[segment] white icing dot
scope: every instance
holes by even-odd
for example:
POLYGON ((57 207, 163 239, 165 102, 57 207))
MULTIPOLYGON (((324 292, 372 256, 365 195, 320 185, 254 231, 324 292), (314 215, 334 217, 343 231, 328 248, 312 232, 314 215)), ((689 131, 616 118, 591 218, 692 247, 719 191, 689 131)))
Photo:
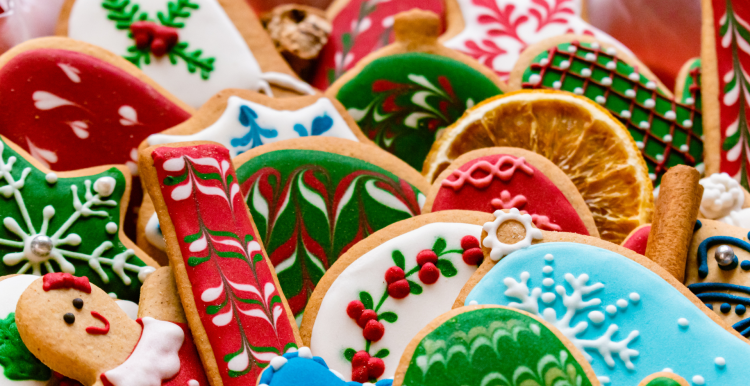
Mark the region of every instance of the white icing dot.
POLYGON ((714 363, 715 361, 716 366, 720 367, 724 367, 726 364, 726 362, 724 358, 722 357, 716 357, 714 363))
POLYGON ((532 74, 529 78, 529 83, 534 85, 538 84, 541 80, 541 79, 540 75, 536 74, 532 74))
POLYGON ((608 314, 614 315, 617 311, 617 307, 616 307, 613 305, 608 305, 605 309, 608 314))
POLYGON ((664 136, 663 139, 666 142, 671 142, 673 139, 672 135, 668 134, 664 136))
POLYGON ((594 61, 596 59, 596 55, 593 53, 590 52, 585 55, 585 60, 590 61, 594 61))
POLYGON ((622 118, 628 119, 631 118, 631 112, 628 110, 622 110, 620 114, 622 118))
POLYGON ((601 81, 602 85, 606 86, 610 86, 612 83, 612 78, 608 77, 604 77, 606 78, 602 78, 601 81))
POLYGON ((596 50, 600 48, 600 46, 598 42, 592 42, 590 45, 591 48, 596 50))
POLYGON ((606 98, 604 96, 600 95, 597 95, 595 99, 597 103, 602 104, 606 103, 606 98))
POLYGON ((690 149, 689 148, 687 144, 684 144, 680 146, 680 150, 684 152, 686 152, 690 149))
POLYGON ((655 106, 655 101, 652 99, 648 99, 644 101, 644 107, 651 109, 652 108, 655 106))
POLYGON ((549 266, 545 266, 543 269, 543 272, 547 274, 552 273, 553 271, 553 267, 549 266))
POLYGON ((306 347, 301 347, 298 351, 298 356, 304 358, 308 359, 312 359, 313 357, 310 348, 306 347))
POLYGON ((669 120, 674 120, 676 117, 675 111, 669 110, 664 115, 665 118, 669 120))
POLYGON ((661 162, 662 160, 663 162, 664 156, 663 154, 662 154, 657 154, 656 157, 657 161, 661 162))
POLYGON ((188 386, 200 386, 200 384, 197 380, 193 379, 190 379, 188 382, 188 386))
POLYGON ((582 95, 583 93, 583 89, 580 87, 576 87, 574 90, 574 94, 578 95, 582 95))
POLYGON ((687 119, 683 121, 683 126, 687 128, 691 128, 693 124, 693 122, 689 119, 687 119))
POLYGON ((606 53, 613 56, 617 54, 617 50, 615 48, 611 47, 606 49, 606 53))
POLYGON ((554 260, 554 256, 551 254, 546 254, 544 257, 545 260, 548 261, 552 261, 554 260))
POLYGON ((611 382, 610 378, 606 376, 597 376, 597 378, 601 384, 610 384, 611 382))
POLYGON ((564 70, 569 68, 570 66, 570 62, 571 61, 565 60, 560 63, 559 68, 564 70))
POLYGON ((277 371, 283 366, 287 363, 287 359, 282 356, 277 356, 272 359, 271 358, 270 364, 273 369, 277 371))
POLYGON ((548 58, 544 58, 540 60, 540 65, 543 66, 547 66, 549 62, 549 59, 548 58))
POLYGON ((673 373, 673 370, 670 368, 665 368, 661 371, 664 372, 673 373))
POLYGON ((468 305, 478 305, 478 302, 476 300, 473 300, 469 301, 468 305))
POLYGON ((650 125, 648 121, 642 121, 639 123, 639 127, 646 130, 650 128, 650 125))
POLYGON ((547 293, 543 293, 541 297, 541 298, 543 302, 548 304, 554 302, 556 297, 557 296, 553 293, 549 292, 547 293))
POLYGON ((628 304, 628 302, 624 299, 618 299, 616 302, 617 306, 623 309, 627 308, 628 304))
POLYGON ((655 82, 651 81, 648 81, 645 86, 648 89, 653 90, 657 87, 656 86, 655 82))
POLYGON ((688 97, 688 99, 687 97, 684 103, 688 105, 691 105, 695 103, 694 99, 692 97, 688 97))
POLYGON ((602 312, 598 311, 593 311, 588 314, 588 318, 595 324, 599 324, 603 322, 605 318, 604 314, 602 312))
POLYGON ((560 89, 561 87, 561 82, 559 81, 555 81, 552 86, 556 89, 560 89))
POLYGON ((581 76, 584 77, 590 77, 592 73, 590 69, 588 68, 584 68, 581 72, 581 76))
POLYGON ((577 51, 577 47, 573 45, 569 45, 567 48, 567 51, 570 53, 575 53, 577 51))
POLYGON ((656 179, 656 175, 652 173, 649 173, 649 178, 653 181, 657 180, 656 179))
POLYGON ((614 70, 616 67, 616 63, 614 61, 610 61, 605 65, 607 69, 612 70, 614 70))
POLYGON ((638 81, 640 79, 640 75, 638 73, 634 72, 633 72, 628 75, 628 78, 633 81, 638 81))
POLYGON ((629 98, 632 98, 636 96, 636 94, 635 90, 631 89, 629 89, 625 91, 625 96, 629 98))
POLYGON ((679 318, 678 321, 677 320, 679 326, 683 327, 687 327, 689 323, 687 319, 685 318, 679 318))
POLYGON ((110 234, 113 234, 117 232, 118 228, 117 224, 116 224, 113 222, 108 222, 105 227, 106 231, 110 234))
POLYGON ((57 182, 58 178, 57 174, 53 172, 51 172, 46 174, 45 178, 48 184, 54 184, 57 182))
POLYGON ((634 292, 630 294, 629 297, 632 302, 636 303, 640 301, 640 296, 638 293, 634 292))
POLYGON ((109 197, 114 191, 116 184, 116 180, 112 177, 107 176, 97 179, 94 183, 93 189, 97 193, 102 197, 109 197))
POLYGON ((115 299, 118 299, 118 295, 115 292, 111 292, 107 294, 111 297, 110 298, 117 300, 115 299))
POLYGON ((636 141, 636 146, 637 144, 638 149, 643 149, 644 147, 644 145, 642 141, 636 141))
POLYGON ((545 278, 542 283, 543 283, 544 286, 549 287, 554 285, 554 280, 551 278, 545 278))
POLYGON ((697 375, 692 378, 692 382, 697 385, 704 385, 705 383, 705 381, 703 377, 699 375, 697 375))

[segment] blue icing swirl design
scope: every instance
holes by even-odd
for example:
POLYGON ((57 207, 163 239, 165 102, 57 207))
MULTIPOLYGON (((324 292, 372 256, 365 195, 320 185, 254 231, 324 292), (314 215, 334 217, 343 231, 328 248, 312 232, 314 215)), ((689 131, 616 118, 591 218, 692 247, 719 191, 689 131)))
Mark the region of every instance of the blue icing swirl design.
POLYGON ((600 248, 584 244, 557 242, 535 245, 512 253, 501 260, 481 279, 466 298, 466 304, 489 304, 509 306, 535 313, 554 325, 583 351, 603 385, 635 385, 649 375, 667 368, 686 379, 704 379, 706 385, 734 385, 747 384, 750 374, 745 358, 750 358, 750 345, 720 327, 681 293, 655 273, 622 255, 600 248))
MULTIPOLYGON (((346 382, 341 377, 328 367, 326 363, 321 357, 313 356, 308 348, 304 347, 298 351, 287 353, 272 360, 269 365, 261 374, 258 384, 262 386, 358 386, 362 386, 362 383, 352 381, 346 382)), ((383 379, 374 384, 376 386, 392 386, 393 379, 383 379)))

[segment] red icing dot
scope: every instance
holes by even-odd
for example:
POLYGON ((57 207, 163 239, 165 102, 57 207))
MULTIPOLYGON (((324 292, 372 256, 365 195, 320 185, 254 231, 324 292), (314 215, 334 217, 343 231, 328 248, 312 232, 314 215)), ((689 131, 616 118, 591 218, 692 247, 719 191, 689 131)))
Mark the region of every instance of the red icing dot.
POLYGON ((356 382, 363 383, 368 382, 369 379, 368 374, 368 370, 366 366, 360 366, 358 367, 353 367, 352 374, 352 380, 356 382))
POLYGON ((421 281, 425 284, 434 284, 438 279, 440 275, 440 272, 436 266, 431 262, 426 262, 420 269, 418 275, 421 281))
POLYGON ((377 342, 383 337, 384 333, 384 325, 376 320, 369 320, 364 328, 363 332, 363 336, 368 340, 373 342, 377 342))
POLYGON ((437 255, 434 251, 427 249, 423 250, 418 253, 416 259, 417 263, 420 267, 429 262, 433 264, 436 264, 438 259, 437 255))
POLYGON ((467 265, 476 265, 480 264, 483 259, 483 253, 481 248, 472 248, 467 250, 463 252, 462 257, 464 261, 467 265))
POLYGON ((346 311, 348 316, 353 319, 358 320, 359 318, 362 314, 365 309, 365 308, 362 302, 357 300, 354 300, 349 303, 346 311))
POLYGON ((386 271, 385 276, 386 283, 390 284, 405 278, 404 270, 396 266, 392 266, 386 271))
POLYGON ((362 367, 367 365, 370 358, 370 354, 363 350, 358 352, 353 356, 352 361, 352 366, 355 367, 362 367))
POLYGON ((410 293, 410 289, 408 281, 404 279, 402 279, 388 285, 388 292, 390 296, 396 299, 402 299, 406 297, 410 293))
POLYGON ((461 248, 465 251, 475 248, 479 248, 479 242, 477 238, 473 236, 467 235, 462 238, 461 243, 461 248))
POLYGON ((370 358, 367 364, 368 374, 370 378, 377 378, 381 376, 384 372, 385 368, 384 362, 382 359, 373 357, 374 358, 370 358))
POLYGON ((369 321, 375 319, 377 319, 377 314, 375 311, 371 310, 364 310, 360 316, 357 321, 357 324, 362 328, 364 328, 368 322, 369 321))

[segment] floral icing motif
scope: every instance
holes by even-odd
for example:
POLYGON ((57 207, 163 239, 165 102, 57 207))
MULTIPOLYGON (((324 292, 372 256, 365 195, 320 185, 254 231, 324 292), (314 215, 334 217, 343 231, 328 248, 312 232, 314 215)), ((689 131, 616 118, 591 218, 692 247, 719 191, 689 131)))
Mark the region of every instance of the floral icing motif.
POLYGON ((494 71, 505 80, 509 77, 510 72, 523 50, 530 45, 552 37, 568 33, 591 35, 605 42, 614 44, 627 51, 625 47, 608 35, 585 22, 578 15, 580 11, 580 2, 575 0, 535 0, 531 1, 515 0, 457 0, 464 18, 465 28, 461 33, 445 42, 446 47, 455 49, 475 58, 494 71))
POLYGON ((351 116, 357 121, 363 132, 379 146, 402 159, 416 169, 421 170, 424 161, 433 143, 440 135, 443 129, 457 120, 468 108, 490 97, 502 94, 501 90, 484 75, 467 65, 450 58, 418 52, 412 52, 379 58, 365 66, 357 76, 341 87, 336 97, 348 110, 351 116))
POLYGON ((529 213, 538 229, 571 232, 590 235, 579 215, 556 185, 521 157, 498 154, 477 158, 462 165, 441 182, 441 187, 435 196, 431 211, 456 209, 473 210, 494 213, 495 210, 517 208, 522 214, 529 213))
POLYGON ((197 109, 213 95, 226 88, 244 88, 272 95, 270 84, 274 84, 306 94, 313 94, 314 90, 307 84, 287 74, 275 72, 262 72, 259 64, 243 38, 218 1, 210 0, 79 0, 72 6, 68 22, 68 37, 97 45, 124 57, 169 91, 197 109))
POLYGON ((44 48, 26 50, 12 58, 0 70, 0 103, 7 109, 0 116, 0 133, 28 150, 30 154, 44 165, 58 171, 72 170, 107 164, 121 164, 131 161, 131 150, 137 147, 149 135, 174 126, 189 118, 190 114, 160 94, 150 86, 115 66, 91 56, 72 51, 44 48))
POLYGON ((514 251, 522 249, 530 246, 533 240, 539 240, 543 238, 542 232, 532 225, 533 219, 531 215, 527 214, 521 214, 517 208, 511 208, 508 213, 501 210, 496 210, 493 214, 496 218, 493 222, 489 222, 484 224, 483 228, 487 235, 482 242, 483 246, 491 249, 490 253, 490 257, 493 261, 497 261, 502 257, 514 251), (525 233, 524 238, 512 244, 507 244, 500 241, 497 234, 499 228, 505 221, 515 221, 521 223, 525 229, 525 233))
POLYGON ((236 96, 230 96, 227 101, 227 107, 215 123, 196 133, 189 135, 177 135, 155 134, 148 137, 148 145, 157 145, 178 142, 208 140, 220 143, 229 149, 231 157, 235 157, 243 152, 261 145, 289 139, 307 136, 329 136, 358 141, 346 122, 328 98, 321 98, 311 105, 295 110, 276 110, 254 102, 248 101, 236 96))
POLYGON ((404 375, 403 386, 433 385, 591 385, 583 367, 578 363, 566 346, 551 330, 537 320, 514 310, 501 308, 483 308, 464 311, 443 322, 423 338, 416 347, 404 375))
POLYGON ((670 166, 685 164, 703 170, 703 133, 701 112, 695 101, 685 98, 686 103, 681 103, 662 94, 654 81, 649 79, 633 67, 617 58, 615 49, 601 49, 598 43, 571 42, 559 44, 538 55, 523 73, 523 88, 560 89, 588 97, 606 108, 627 127, 648 166, 650 177, 655 186, 659 185, 662 176, 670 166))
POLYGON ((312 329, 310 348, 328 361, 331 368, 343 374, 346 379, 361 382, 393 377, 403 351, 408 343, 404 337, 414 336, 433 319, 450 309, 454 300, 481 260, 475 253, 479 248, 478 238, 482 229, 477 225, 457 223, 431 223, 387 241, 356 259, 339 274, 322 300, 312 329))
POLYGON ((257 156, 242 165, 237 173, 249 207, 271 261, 274 265, 283 291, 293 312, 299 319, 315 286, 328 268, 353 245, 377 231, 391 224, 420 214, 424 196, 414 187, 386 170, 361 160, 327 152, 308 150, 280 150, 257 156))
POLYGON ((346 5, 335 17, 332 21, 332 31, 326 44, 320 54, 316 73, 313 80, 313 84, 316 88, 324 90, 345 72, 354 66, 357 62, 368 54, 394 41, 393 32, 394 16, 399 13, 415 9, 427 10, 439 15, 443 15, 444 11, 443 1, 435 0, 350 0, 346 5))
POLYGON ((750 208, 743 209, 744 201, 744 194, 739 182, 734 179, 725 173, 718 173, 699 180, 704 189, 700 207, 700 213, 703 218, 715 220, 731 225, 746 228, 750 228, 750 208))
POLYGON ((750 372, 745 366, 731 366, 730 362, 750 355, 749 345, 721 327, 670 284, 655 273, 619 254, 590 245, 562 242, 554 242, 535 245, 510 254, 496 264, 477 284, 466 298, 466 304, 489 304, 510 306, 535 313, 555 326, 588 357, 601 384, 622 385, 635 385, 647 376, 668 367, 687 380, 699 376, 708 384, 741 384, 750 372), (718 357, 726 358, 725 367, 716 366, 713 360, 718 357), (674 355, 675 351, 681 353, 678 360, 674 355))
POLYGON ((750 188, 748 180, 748 164, 750 157, 748 148, 750 141, 750 127, 748 122, 750 115, 750 9, 742 0, 712 0, 713 20, 718 78, 720 127, 721 153, 720 170, 740 180, 743 187, 750 188))
POLYGON ((219 145, 201 145, 184 148, 157 148, 152 155, 168 213, 173 223, 202 325, 207 334, 223 383, 228 386, 255 382, 260 372, 275 357, 296 346, 293 328, 286 313, 281 295, 274 283, 273 270, 266 260, 244 203, 228 151, 219 145))
POLYGON ((96 285, 108 292, 113 292, 121 299, 138 301, 141 284, 154 269, 148 266, 120 241, 118 232, 109 232, 112 223, 116 228, 120 221, 120 201, 125 191, 126 178, 116 167, 95 175, 66 178, 58 178, 51 185, 46 179, 47 174, 37 169, 0 139, 0 211, 3 225, 0 229, 0 276, 25 273, 37 275, 52 272, 63 272, 87 277, 96 285))

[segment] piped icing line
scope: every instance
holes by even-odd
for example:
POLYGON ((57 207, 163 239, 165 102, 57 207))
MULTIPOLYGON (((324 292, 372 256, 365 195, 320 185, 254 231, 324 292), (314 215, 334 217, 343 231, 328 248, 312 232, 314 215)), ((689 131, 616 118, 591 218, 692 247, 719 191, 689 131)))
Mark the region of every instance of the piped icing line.
POLYGON ((458 169, 451 174, 456 179, 450 180, 447 178, 442 181, 442 186, 452 188, 457 191, 461 189, 464 185, 467 182, 477 188, 481 189, 487 187, 496 177, 502 181, 506 181, 511 180, 517 169, 532 177, 535 171, 528 165, 523 157, 516 157, 504 155, 494 163, 484 160, 482 160, 474 164, 466 171, 458 169), (487 175, 477 178, 472 175, 479 170, 484 171, 487 175))
POLYGON ((483 225, 483 229, 488 235, 482 240, 483 246, 491 249, 490 253, 490 257, 493 261, 497 261, 502 257, 514 251, 525 248, 531 245, 533 240, 539 240, 543 238, 542 232, 532 225, 533 221, 532 216, 528 214, 521 214, 517 208, 511 208, 507 213, 501 210, 497 210, 492 214, 497 218, 492 222, 488 222, 483 225), (505 221, 516 221, 522 224, 525 229, 525 233, 524 238, 513 244, 507 244, 500 241, 497 234, 499 228, 505 221))

